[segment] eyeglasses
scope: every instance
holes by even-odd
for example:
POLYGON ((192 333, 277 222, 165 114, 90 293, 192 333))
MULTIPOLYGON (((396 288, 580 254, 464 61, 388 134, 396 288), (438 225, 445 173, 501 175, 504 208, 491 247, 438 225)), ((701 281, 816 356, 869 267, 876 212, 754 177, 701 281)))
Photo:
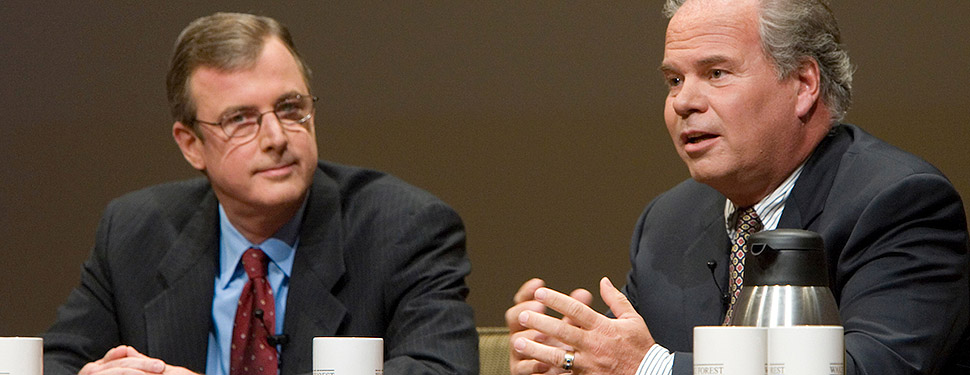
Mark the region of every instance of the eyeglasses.
POLYGON ((194 119, 195 122, 221 127, 226 136, 231 139, 240 139, 247 140, 253 137, 258 133, 263 115, 273 113, 284 128, 292 130, 306 129, 306 124, 314 112, 313 104, 319 99, 315 96, 296 95, 282 99, 276 103, 272 111, 260 112, 252 108, 238 110, 223 115, 218 122, 210 122, 194 119))

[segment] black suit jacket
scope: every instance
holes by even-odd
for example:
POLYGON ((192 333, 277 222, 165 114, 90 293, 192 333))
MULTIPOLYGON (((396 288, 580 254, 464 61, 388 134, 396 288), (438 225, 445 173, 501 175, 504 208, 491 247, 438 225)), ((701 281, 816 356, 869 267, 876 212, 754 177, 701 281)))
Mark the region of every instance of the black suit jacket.
MULTIPOLYGON (((463 278, 471 271, 465 252, 464 226, 457 214, 444 203, 425 192, 382 173, 320 162, 311 186, 291 275, 283 330, 290 338, 281 353, 281 372, 286 375, 311 372, 313 336, 375 336, 385 338, 385 374, 478 374, 477 340, 471 307, 464 302, 468 291, 463 278)), ((56 321, 45 337, 45 374, 75 374, 86 363, 100 358, 109 348, 125 343, 148 355, 202 373, 205 369, 208 333, 212 324, 211 311, 215 275, 218 270, 219 225, 217 200, 205 178, 156 186, 126 195, 109 204, 99 226, 95 247, 82 269, 81 282, 60 309, 56 321)))
MULTIPOLYGON (((831 289, 838 303, 845 334, 846 374, 929 374, 958 371, 957 362, 970 356, 966 343, 970 298, 967 225, 962 203, 952 184, 937 170, 923 160, 876 139, 853 125, 837 125, 812 153, 787 200, 778 228, 802 228, 820 233, 824 240, 831 289)), ((706 264, 711 259, 719 264, 714 276, 726 287, 730 245, 724 222, 725 197, 711 188, 689 179, 655 199, 646 209, 636 227, 631 248, 631 267, 624 291, 645 320, 657 342, 676 353, 674 374, 691 374, 693 326, 721 324, 726 310, 706 264)))

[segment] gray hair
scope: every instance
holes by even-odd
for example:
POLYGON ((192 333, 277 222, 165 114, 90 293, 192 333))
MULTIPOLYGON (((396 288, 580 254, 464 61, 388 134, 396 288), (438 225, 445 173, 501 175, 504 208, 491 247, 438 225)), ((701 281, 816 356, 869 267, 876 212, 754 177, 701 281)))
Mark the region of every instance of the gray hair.
MULTIPOLYGON (((823 0, 760 0, 759 31, 764 52, 774 63, 780 78, 785 78, 794 73, 806 58, 814 59, 818 63, 821 77, 821 97, 830 110, 832 123, 842 120, 851 104, 851 91, 853 70, 847 52, 841 43, 840 32, 834 14, 823 0)), ((664 17, 671 18, 686 0, 666 0, 663 10, 664 17)))
POLYGON ((309 86, 311 72, 298 53, 287 28, 272 18, 240 13, 216 13, 195 20, 182 31, 177 40, 166 81, 167 95, 172 116, 190 128, 196 129, 195 118, 197 108, 192 100, 189 81, 194 70, 202 66, 210 67, 225 71, 248 68, 255 64, 259 57, 268 37, 275 37, 280 39, 295 59, 301 71, 305 83, 309 86))

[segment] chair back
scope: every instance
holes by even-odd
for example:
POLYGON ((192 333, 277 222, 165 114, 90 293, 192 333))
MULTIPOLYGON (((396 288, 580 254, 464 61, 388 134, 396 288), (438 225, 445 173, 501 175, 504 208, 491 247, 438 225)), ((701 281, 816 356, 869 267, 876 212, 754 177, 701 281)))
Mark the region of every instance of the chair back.
POLYGON ((480 375, 510 375, 509 362, 509 355, 510 351, 509 340, 509 330, 505 327, 478 327, 477 330, 479 337, 480 371, 480 375))

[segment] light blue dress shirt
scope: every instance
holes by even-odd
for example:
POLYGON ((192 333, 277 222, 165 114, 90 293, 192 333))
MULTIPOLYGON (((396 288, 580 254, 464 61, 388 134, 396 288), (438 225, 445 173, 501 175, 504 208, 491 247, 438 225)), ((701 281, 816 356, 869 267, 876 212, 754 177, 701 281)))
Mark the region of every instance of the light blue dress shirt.
POLYGON ((303 205, 293 218, 270 238, 259 244, 252 244, 230 223, 221 204, 219 206, 220 228, 219 261, 219 270, 215 278, 212 311, 213 324, 208 339, 206 375, 229 375, 229 362, 231 346, 231 339, 237 304, 243 288, 249 278, 240 265, 240 259, 246 250, 252 247, 261 249, 269 258, 267 278, 272 288, 275 301, 275 334, 282 334, 289 280, 292 269, 295 252, 298 245, 300 225, 306 203, 305 199, 303 205))

